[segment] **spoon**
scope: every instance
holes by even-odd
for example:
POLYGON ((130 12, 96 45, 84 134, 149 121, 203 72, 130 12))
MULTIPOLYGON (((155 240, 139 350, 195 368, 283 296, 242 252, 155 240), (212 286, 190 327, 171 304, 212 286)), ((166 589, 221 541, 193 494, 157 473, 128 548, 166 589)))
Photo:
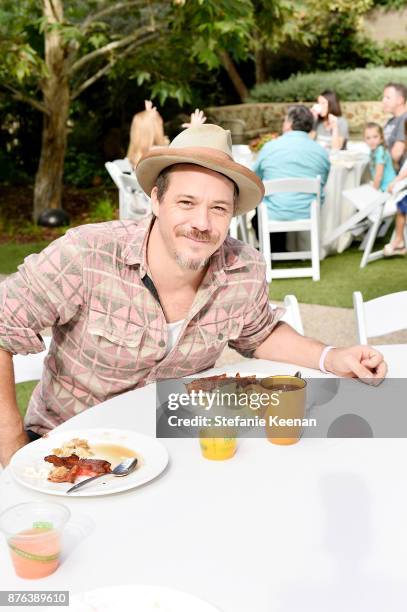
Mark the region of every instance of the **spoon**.
POLYGON ((100 474, 86 479, 75 485, 66 491, 67 494, 71 493, 77 490, 83 486, 103 476, 113 475, 116 476, 121 477, 129 475, 136 467, 138 462, 137 458, 131 458, 125 460, 116 466, 112 471, 112 472, 100 474))

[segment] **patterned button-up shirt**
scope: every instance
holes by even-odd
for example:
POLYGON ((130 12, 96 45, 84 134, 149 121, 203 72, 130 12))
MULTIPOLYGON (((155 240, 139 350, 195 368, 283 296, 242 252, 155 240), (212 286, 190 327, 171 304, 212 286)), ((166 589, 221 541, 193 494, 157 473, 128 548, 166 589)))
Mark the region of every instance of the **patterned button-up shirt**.
POLYGON ((271 309, 269 305, 264 260, 254 248, 228 237, 214 254, 174 347, 165 355, 168 338, 167 323, 160 304, 143 282, 147 267, 146 250, 152 218, 140 222, 116 221, 73 228, 38 254, 29 255, 18 271, 0 284, 0 347, 12 353, 28 354, 45 350, 40 331, 52 325, 52 342, 44 364, 42 379, 34 390, 25 419, 25 427, 41 435, 83 410, 116 395, 157 380, 184 377, 212 367, 227 343, 243 355, 250 355, 269 335, 284 311, 271 309))

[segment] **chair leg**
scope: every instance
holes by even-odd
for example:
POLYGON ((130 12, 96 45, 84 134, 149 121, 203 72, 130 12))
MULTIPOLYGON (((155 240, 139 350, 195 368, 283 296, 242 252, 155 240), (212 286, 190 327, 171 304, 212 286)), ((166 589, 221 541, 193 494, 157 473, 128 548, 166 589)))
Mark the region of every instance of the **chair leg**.
POLYGON ((370 229, 368 233, 366 244, 361 261, 360 266, 361 269, 367 265, 371 259, 371 254, 381 223, 381 215, 380 213, 372 224, 370 229))
POLYGON ((312 271, 312 277, 314 281, 320 281, 320 241, 319 234, 318 217, 316 207, 313 202, 311 205, 311 249, 312 271))
POLYGON ((270 242, 270 236, 268 228, 268 222, 267 209, 265 204, 261 203, 258 207, 258 232, 259 236, 260 250, 265 258, 266 268, 266 279, 269 284, 272 280, 271 255, 270 242))

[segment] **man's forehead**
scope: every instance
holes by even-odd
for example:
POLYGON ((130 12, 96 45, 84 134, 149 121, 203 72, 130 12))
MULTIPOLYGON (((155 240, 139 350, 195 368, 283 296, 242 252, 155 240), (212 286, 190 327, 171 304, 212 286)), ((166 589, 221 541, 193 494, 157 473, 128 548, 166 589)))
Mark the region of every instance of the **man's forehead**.
MULTIPOLYGON (((187 174, 193 173, 196 175, 195 179, 199 181, 201 187, 201 183, 209 183, 215 180, 219 185, 219 182, 229 186, 233 191, 234 187, 234 184, 232 180, 226 176, 214 170, 193 164, 186 164, 176 164, 170 169, 168 177, 169 179, 169 187, 173 187, 173 189, 179 189, 180 186, 183 185, 187 174)), ((188 181, 188 192, 198 186, 193 182, 188 181)))

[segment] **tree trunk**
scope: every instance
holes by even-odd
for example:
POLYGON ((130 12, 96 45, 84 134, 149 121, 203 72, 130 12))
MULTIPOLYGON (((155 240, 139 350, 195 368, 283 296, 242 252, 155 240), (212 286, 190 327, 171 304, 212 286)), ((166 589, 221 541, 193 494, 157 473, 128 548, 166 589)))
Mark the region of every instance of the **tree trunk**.
POLYGON ((265 49, 261 48, 256 50, 254 55, 255 63, 255 75, 256 85, 263 84, 266 80, 266 76, 265 63, 264 50, 265 49))
MULTIPOLYGON (((44 102, 48 110, 48 114, 44 114, 41 152, 38 170, 35 178, 34 199, 34 220, 38 219, 39 214, 46 208, 59 208, 61 204, 63 171, 67 137, 67 121, 69 112, 70 98, 69 82, 67 77, 66 52, 61 34, 58 30, 51 30, 45 29, 45 59, 49 75, 42 82, 42 89, 44 102)), ((63 9, 61 0, 43 0, 43 10, 49 24, 63 21, 63 9)))
POLYGON ((228 52, 222 49, 218 51, 219 57, 220 58, 223 66, 227 72, 229 77, 234 85, 235 89, 239 96, 242 103, 248 95, 248 90, 242 79, 239 74, 228 52))

